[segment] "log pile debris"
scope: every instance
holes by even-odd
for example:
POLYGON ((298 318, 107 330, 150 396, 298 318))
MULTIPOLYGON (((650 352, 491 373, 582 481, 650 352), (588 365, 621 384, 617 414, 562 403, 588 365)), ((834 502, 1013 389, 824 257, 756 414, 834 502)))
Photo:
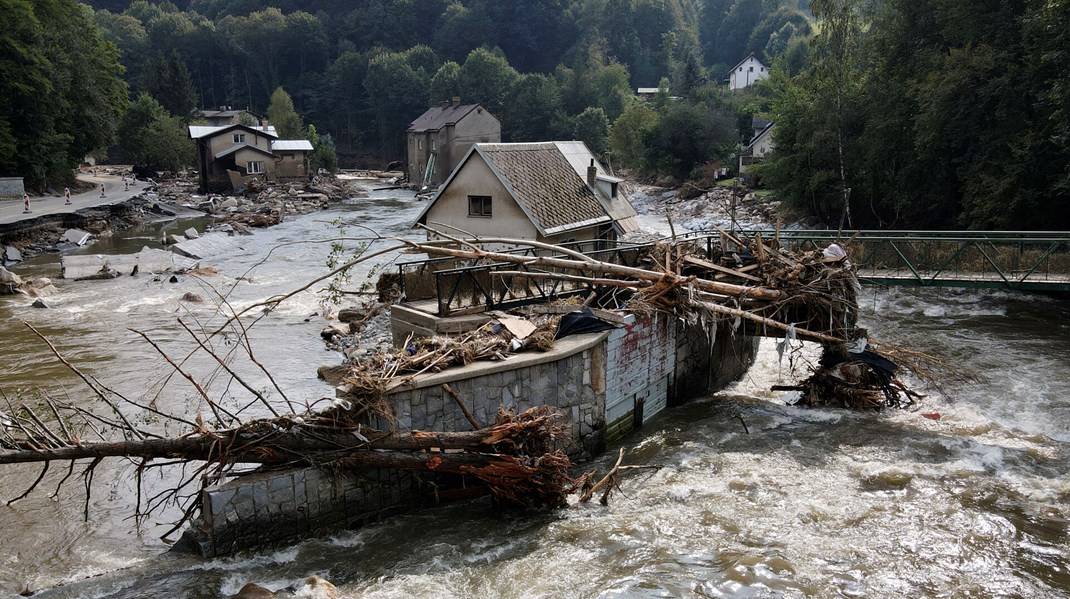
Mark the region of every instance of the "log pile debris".
MULTIPOLYGON (((379 351, 351 362, 343 378, 348 395, 330 400, 330 407, 294 406, 254 355, 242 317, 258 307, 272 308, 299 291, 233 311, 225 326, 212 333, 198 332, 182 323, 199 347, 214 358, 229 376, 256 397, 250 404, 235 410, 212 398, 178 362, 165 354, 147 335, 141 333, 175 371, 193 385, 210 411, 210 418, 165 414, 151 404, 129 399, 78 370, 43 337, 58 358, 84 381, 104 407, 92 409, 45 396, 35 404, 1 394, 7 409, 0 414, 0 464, 44 462, 44 471, 19 500, 38 486, 53 461, 68 462, 70 478, 77 460, 89 460, 83 471, 88 496, 93 471, 102 459, 120 456, 139 460, 138 477, 152 467, 197 465, 174 489, 136 503, 139 517, 173 500, 187 506, 176 530, 200 510, 190 490, 239 475, 250 463, 271 467, 312 465, 344 472, 376 467, 462 475, 483 481, 499 503, 541 507, 562 507, 570 494, 579 493, 584 502, 601 490, 604 504, 622 472, 636 467, 618 464, 596 484, 591 473, 573 478, 561 421, 552 407, 538 407, 518 415, 502 410, 493 424, 482 425, 465 409, 473 430, 460 432, 398 431, 385 394, 411 377, 479 360, 500 360, 517 351, 546 350, 553 344, 562 312, 582 305, 619 322, 619 312, 671 314, 694 323, 727 320, 751 334, 781 334, 821 343, 827 351, 845 354, 793 388, 802 390, 808 405, 842 405, 860 409, 906 406, 916 396, 891 375, 871 368, 885 358, 873 352, 861 357, 853 352, 865 333, 856 327, 858 285, 852 267, 840 249, 789 254, 757 237, 749 240, 724 231, 713 253, 686 240, 659 243, 630 266, 619 260, 603 260, 536 242, 501 239, 458 240, 442 232, 438 243, 397 240, 400 245, 363 255, 302 289, 367 259, 398 249, 478 263, 505 264, 513 269, 494 273, 504 285, 529 286, 535 279, 555 279, 575 286, 563 309, 538 310, 529 306, 526 322, 503 314, 475 331, 456 337, 411 338, 393 352, 379 351), (238 346, 263 373, 290 407, 285 414, 211 350, 213 337, 226 331, 236 334, 238 346), (183 436, 167 437, 127 416, 131 409, 187 430, 183 436), (251 405, 262 405, 273 417, 242 418, 251 405), (486 249, 507 244, 531 248, 528 253, 508 253, 486 249)), ((464 407, 464 402, 446 385, 447 394, 464 407)), ((912 352, 914 364, 929 357, 912 352)))

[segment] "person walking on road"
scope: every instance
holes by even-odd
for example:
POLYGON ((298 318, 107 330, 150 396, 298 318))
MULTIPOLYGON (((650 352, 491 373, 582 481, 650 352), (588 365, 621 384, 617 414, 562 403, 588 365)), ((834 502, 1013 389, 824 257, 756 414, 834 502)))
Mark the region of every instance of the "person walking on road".
POLYGON ((71 199, 71 193, 69 187, 65 187, 64 189, 65 205, 70 205, 72 204, 71 199))
POLYGON ((29 200, 28 195, 24 192, 23 196, 24 202, 24 209, 23 213, 31 213, 29 200))
POLYGON ((100 192, 100 197, 102 198, 106 197, 105 190, 105 186, 102 182, 100 189, 101 193, 100 192))
POLYGON ((124 176, 122 180, 123 180, 124 186, 124 191, 129 191, 129 184, 128 179, 124 176))

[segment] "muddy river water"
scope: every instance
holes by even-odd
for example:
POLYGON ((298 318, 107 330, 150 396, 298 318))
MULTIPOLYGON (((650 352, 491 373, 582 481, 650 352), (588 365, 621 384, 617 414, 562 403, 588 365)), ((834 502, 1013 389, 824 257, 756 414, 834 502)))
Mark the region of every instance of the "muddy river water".
MULTIPOLYGON (((929 390, 918 411, 863 413, 793 408, 770 385, 791 380, 793 363, 778 361, 773 341, 763 341, 758 361, 743 380, 721 393, 663 413, 624 441, 633 462, 664 464, 663 470, 631 477, 607 507, 587 505, 541 514, 495 514, 484 501, 454 504, 280 549, 213 560, 171 555, 160 538, 178 513, 170 506, 134 527, 134 464, 117 460, 98 469, 85 521, 84 489, 79 481, 49 496, 67 469, 54 467, 33 495, 0 510, 0 597, 33 589, 41 597, 226 597, 250 581, 277 590, 319 573, 351 597, 1070 597, 1070 300, 999 292, 865 288, 862 320, 875 338, 931 353, 986 376, 984 382, 929 390)), ((13 269, 20 275, 52 276, 60 289, 49 310, 32 310, 24 298, 0 298, 0 389, 30 399, 37 389, 87 405, 92 397, 21 321, 37 326, 70 360, 118 391, 188 415, 204 410, 194 390, 175 379, 162 386, 167 364, 128 327, 144 331, 174 356, 187 354, 192 345, 178 318, 196 329, 220 321, 212 301, 194 305, 178 299, 188 291, 210 298, 216 288, 238 307, 284 292, 326 271, 327 244, 294 244, 280 247, 260 266, 265 254, 280 242, 323 239, 338 233, 338 222, 366 225, 384 235, 417 235, 406 228, 422 205, 398 192, 377 192, 328 212, 291 218, 279 226, 239 240, 244 246, 225 259, 207 261, 220 269, 218 277, 180 277, 178 284, 143 276, 91 282, 62 282, 54 255, 13 269)), ((340 361, 320 340, 320 294, 302 294, 262 318, 250 332, 254 350, 291 402, 313 402, 333 392, 315 377, 315 366, 340 361)), ((185 222, 140 227, 94 244, 89 253, 134 251, 157 242, 162 230, 183 230, 185 222)), ((2 498, 14 498, 36 479, 40 467, 0 467, 2 498)), ((280 394, 236 351, 235 366, 280 403, 280 394)), ((209 382, 211 392, 237 405, 248 399, 220 376, 209 382)), ((200 355, 188 361, 189 369, 209 376, 213 365, 200 355)), ((146 481, 149 488, 165 488, 177 473, 146 481)), ((805 348, 792 361, 800 369, 815 356, 805 348)), ((608 468, 606 455, 595 466, 608 468)))

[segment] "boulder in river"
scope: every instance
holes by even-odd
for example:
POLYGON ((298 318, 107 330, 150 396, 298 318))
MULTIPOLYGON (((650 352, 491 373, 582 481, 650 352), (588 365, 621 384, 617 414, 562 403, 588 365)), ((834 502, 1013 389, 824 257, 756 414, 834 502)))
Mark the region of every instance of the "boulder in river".
POLYGON ((191 292, 187 292, 180 298, 182 301, 194 303, 202 303, 205 301, 203 297, 198 294, 191 292))
POLYGON ((43 299, 37 298, 31 306, 34 308, 43 309, 49 309, 51 308, 43 299))
POLYGON ((9 294, 13 294, 18 292, 23 283, 21 278, 17 275, 0 266, 0 295, 9 294))
POLYGON ((196 239, 200 237, 200 235, 196 229, 191 227, 184 231, 184 234, 187 239, 196 239))
POLYGON ((3 249, 2 257, 0 257, 0 263, 7 264, 11 264, 21 262, 23 258, 21 252, 15 246, 5 246, 3 249))
POLYGON ((24 284, 22 289, 28 296, 37 298, 50 296, 58 294, 58 289, 54 286, 49 278, 44 277, 40 277, 24 284))

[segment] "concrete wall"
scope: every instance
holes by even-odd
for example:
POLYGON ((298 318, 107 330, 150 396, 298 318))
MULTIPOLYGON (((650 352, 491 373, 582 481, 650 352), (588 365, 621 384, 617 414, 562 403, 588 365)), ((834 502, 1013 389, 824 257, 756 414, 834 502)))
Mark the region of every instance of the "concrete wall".
POLYGON ((0 177, 0 197, 16 197, 21 198, 25 191, 23 177, 0 177))
MULTIPOLYGON (((685 324, 665 315, 645 320, 632 316, 624 327, 610 332, 573 336, 557 341, 551 353, 525 352, 499 362, 482 362, 416 378, 406 387, 388 395, 398 430, 463 431, 472 428, 456 401, 441 386, 445 382, 469 409, 481 426, 493 423, 500 406, 518 412, 541 404, 555 407, 573 437, 561 447, 573 454, 600 453, 609 441, 619 438, 668 406, 718 389, 743 374, 752 362, 757 348, 757 340, 733 334, 727 322, 708 335, 703 324, 685 324)), ((204 556, 220 555, 356 525, 390 512, 406 509, 421 500, 423 474, 403 474, 387 471, 337 479, 314 469, 268 473, 202 491, 203 520, 186 534, 204 556)), ((387 423, 370 420, 372 427, 387 428, 387 423)))

